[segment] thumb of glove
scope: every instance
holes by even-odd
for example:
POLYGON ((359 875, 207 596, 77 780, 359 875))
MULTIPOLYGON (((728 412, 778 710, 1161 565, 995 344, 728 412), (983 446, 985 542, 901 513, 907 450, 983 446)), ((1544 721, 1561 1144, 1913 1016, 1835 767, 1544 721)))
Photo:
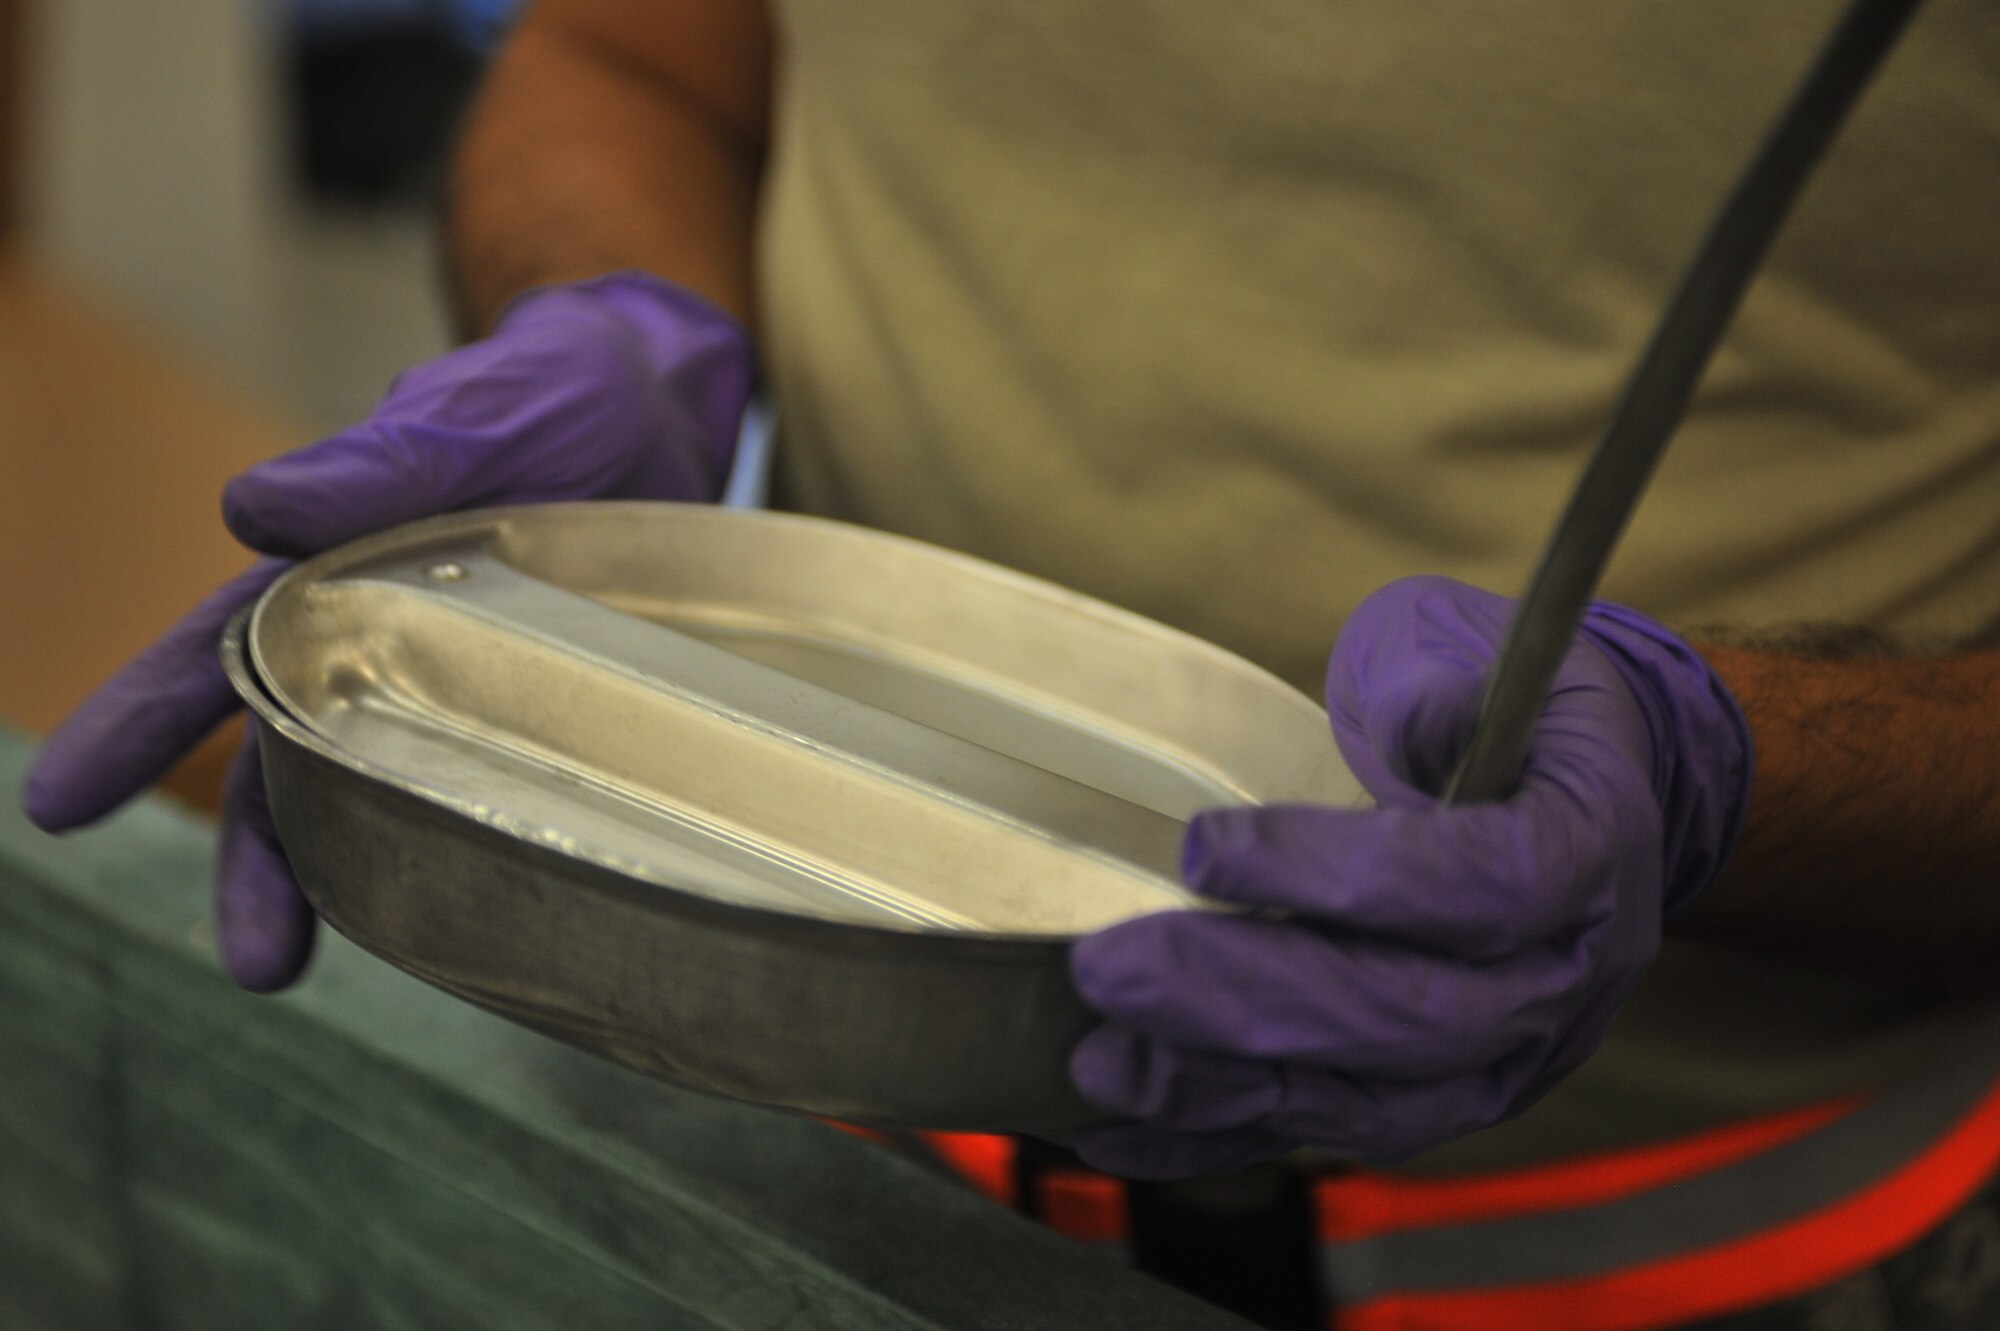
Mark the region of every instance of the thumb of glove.
POLYGON ((1479 713, 1485 676, 1454 663, 1425 662, 1391 678, 1368 696, 1358 699, 1358 715, 1333 715, 1334 736, 1345 759, 1371 795, 1384 805, 1430 803, 1443 791, 1460 756, 1469 744, 1479 713))
POLYGON ((215 886, 215 924, 218 948, 225 969, 238 985, 255 992, 271 992, 291 984, 303 970, 312 952, 316 918, 290 870, 269 811, 255 723, 251 722, 226 776, 215 886))
POLYGON ((1488 670, 1506 631, 1512 604, 1505 598, 1439 577, 1415 577, 1387 585, 1362 603, 1342 628, 1329 661, 1325 696, 1335 737, 1346 763, 1369 792, 1383 805, 1429 805, 1442 790, 1469 741, 1478 717, 1488 670))

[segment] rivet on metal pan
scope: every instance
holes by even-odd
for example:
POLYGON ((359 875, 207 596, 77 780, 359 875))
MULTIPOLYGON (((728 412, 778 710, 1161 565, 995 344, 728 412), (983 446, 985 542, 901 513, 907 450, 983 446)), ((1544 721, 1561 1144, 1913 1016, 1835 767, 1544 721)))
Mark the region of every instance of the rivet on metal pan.
POLYGON ((430 579, 441 582, 455 582, 463 580, 468 576, 468 571, 461 563, 447 561, 434 564, 427 568, 426 573, 430 579))

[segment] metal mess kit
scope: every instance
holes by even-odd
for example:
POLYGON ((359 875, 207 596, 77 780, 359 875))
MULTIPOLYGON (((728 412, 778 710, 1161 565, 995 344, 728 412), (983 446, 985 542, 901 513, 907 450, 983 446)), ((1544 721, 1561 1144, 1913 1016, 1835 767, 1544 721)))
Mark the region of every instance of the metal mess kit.
POLYGON ((1205 906, 1178 883, 1184 821, 1201 808, 1258 801, 1359 802, 1318 705, 1265 671, 1198 639, 1038 580, 921 543, 823 519, 672 504, 585 503, 449 515, 359 540, 294 568, 228 629, 223 662, 257 719, 273 814, 300 881, 319 914, 362 947, 471 1002, 647 1073, 706 1091, 870 1124, 1058 1132, 1094 1117, 1068 1084, 1066 1056, 1090 1020, 1067 981, 1066 946, 1078 935, 1151 911, 1205 906))

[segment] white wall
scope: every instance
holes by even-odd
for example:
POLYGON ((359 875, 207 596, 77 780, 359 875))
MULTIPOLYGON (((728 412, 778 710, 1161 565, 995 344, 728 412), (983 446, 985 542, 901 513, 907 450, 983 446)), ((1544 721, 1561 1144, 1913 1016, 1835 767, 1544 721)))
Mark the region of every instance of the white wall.
POLYGON ((277 47, 268 29, 268 8, 257 0, 43 0, 31 7, 30 73, 24 147, 26 232, 30 249, 63 271, 107 292, 193 350, 318 429, 334 429, 364 412, 395 371, 446 346, 429 219, 404 212, 371 216, 309 214, 291 195, 283 178, 277 47))

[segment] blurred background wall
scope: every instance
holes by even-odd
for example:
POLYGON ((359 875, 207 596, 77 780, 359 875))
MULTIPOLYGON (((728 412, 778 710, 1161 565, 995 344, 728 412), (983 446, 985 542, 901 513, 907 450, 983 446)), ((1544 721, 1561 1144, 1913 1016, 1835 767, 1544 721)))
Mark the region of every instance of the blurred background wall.
MULTIPOLYGON (((243 466, 344 426, 363 414, 396 372, 447 347, 431 210, 442 148, 512 0, 0 0, 0 517, 0 723, 41 731, 249 556, 222 532, 216 505, 221 482, 243 466)), ((178 773, 172 788, 198 803, 211 802, 229 740, 224 735, 178 773)))
POLYGON ((365 411, 391 374, 445 346, 429 210, 436 143, 476 72, 476 60, 508 9, 495 0, 27 0, 22 150, 23 237, 31 255, 126 305, 132 312, 319 430, 331 429, 365 411))

